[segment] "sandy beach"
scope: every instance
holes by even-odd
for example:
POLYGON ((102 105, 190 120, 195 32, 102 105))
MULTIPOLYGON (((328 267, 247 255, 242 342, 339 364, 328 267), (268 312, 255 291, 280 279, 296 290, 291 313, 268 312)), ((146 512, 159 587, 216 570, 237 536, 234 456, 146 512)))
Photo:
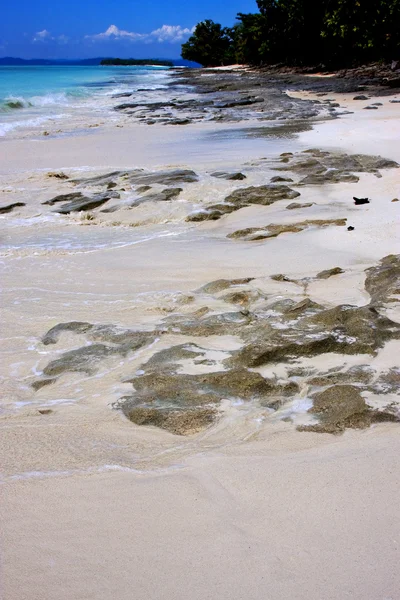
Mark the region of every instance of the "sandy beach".
POLYGON ((253 85, 240 68, 241 86, 223 91, 184 80, 164 92, 164 105, 117 108, 113 120, 84 118, 41 128, 25 128, 0 139, 1 257, 3 299, 1 434, 1 590, 5 600, 215 599, 396 600, 400 593, 397 564, 400 527, 397 504, 399 492, 399 397, 400 315, 399 294, 400 94, 369 92, 367 101, 354 100, 355 92, 316 90, 253 85), (353 197, 370 201, 355 204, 353 197))

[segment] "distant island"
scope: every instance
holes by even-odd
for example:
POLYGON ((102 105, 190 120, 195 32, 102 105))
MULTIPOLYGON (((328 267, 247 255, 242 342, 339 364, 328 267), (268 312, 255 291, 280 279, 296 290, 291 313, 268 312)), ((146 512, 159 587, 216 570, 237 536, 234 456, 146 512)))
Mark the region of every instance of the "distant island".
POLYGON ((112 58, 102 59, 100 65, 125 66, 145 66, 143 65, 160 66, 173 67, 174 63, 168 60, 150 59, 128 59, 112 58))
POLYGON ((199 67, 199 64, 185 59, 126 59, 98 57, 86 59, 26 59, 14 57, 0 57, 0 66, 86 66, 117 65, 125 66, 134 65, 170 66, 199 67))

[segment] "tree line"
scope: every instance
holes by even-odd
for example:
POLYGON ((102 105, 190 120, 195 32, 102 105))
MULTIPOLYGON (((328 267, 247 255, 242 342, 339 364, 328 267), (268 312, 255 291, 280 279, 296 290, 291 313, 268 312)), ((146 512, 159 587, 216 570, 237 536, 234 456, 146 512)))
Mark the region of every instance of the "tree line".
POLYGON ((328 67, 349 66, 379 60, 392 60, 400 58, 400 0, 257 0, 259 13, 239 13, 234 27, 223 27, 211 20, 205 20, 197 25, 193 34, 182 47, 182 58, 197 62, 204 66, 217 66, 237 63, 259 65, 282 63, 301 66, 322 64, 328 67))

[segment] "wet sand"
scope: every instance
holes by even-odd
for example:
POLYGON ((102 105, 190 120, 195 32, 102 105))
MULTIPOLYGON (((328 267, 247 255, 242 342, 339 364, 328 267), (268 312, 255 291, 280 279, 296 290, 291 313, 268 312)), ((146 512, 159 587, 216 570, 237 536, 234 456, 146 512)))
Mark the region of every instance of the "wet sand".
MULTIPOLYGON (((192 124, 182 128, 130 124, 120 128, 106 126, 86 135, 1 141, 8 154, 1 167, 2 205, 21 200, 26 206, 3 217, 3 249, 4 321, 2 370, 5 393, 1 418, 3 478, 2 573, 4 598, 10 599, 165 598, 319 598, 396 599, 400 586, 396 565, 399 522, 395 499, 398 494, 398 423, 384 423, 338 436, 296 431, 296 424, 308 423, 307 408, 295 405, 305 394, 275 410, 235 398, 223 399, 219 421, 195 435, 177 436, 163 429, 135 425, 110 406, 133 389, 128 380, 157 352, 187 342, 201 345, 214 370, 243 344, 237 333, 189 336, 173 330, 135 352, 107 357, 93 374, 68 373, 33 394, 31 386, 49 362, 78 346, 76 335, 67 331, 56 345, 43 345, 42 336, 56 324, 74 321, 114 325, 150 332, 165 318, 188 317, 208 303, 216 315, 228 309, 221 295, 207 296, 197 293, 200 287, 216 279, 255 278, 250 291, 265 295, 269 303, 283 297, 303 301, 304 289, 290 282, 274 282, 270 276, 281 272, 291 279, 309 278, 306 298, 330 308, 342 303, 362 307, 371 300, 365 288, 365 271, 386 256, 399 253, 398 222, 398 169, 382 169, 380 175, 360 173, 358 182, 296 188, 311 207, 288 211, 285 199, 268 206, 250 205, 215 221, 187 222, 186 217, 220 201, 239 187, 264 185, 276 173, 270 163, 282 152, 300 152, 308 148, 375 155, 400 162, 398 106, 385 97, 379 110, 366 111, 348 96, 336 96, 341 105, 355 113, 317 124, 293 138, 248 138, 231 132, 260 124, 192 124), (46 175, 50 171, 65 171, 70 178, 88 177, 117 169, 138 169, 193 168, 200 180, 186 185, 177 200, 158 204, 150 202, 107 214, 96 208, 88 220, 80 213, 61 216, 40 204, 58 194, 84 189, 46 175), (225 237, 235 231, 274 223, 290 225, 300 221, 344 218, 356 229, 349 233, 346 227, 311 228, 257 243, 225 237), (209 174, 216 169, 245 172, 245 182, 218 180, 209 174), (318 281, 317 273, 339 265, 345 273, 318 281), (352 195, 373 199, 361 210, 352 204, 352 195)), ((393 339, 373 356, 327 354, 298 360, 295 365, 320 372, 367 364, 379 372, 398 367, 398 340, 393 339)), ((287 366, 275 362, 259 369, 263 377, 283 377, 287 366)), ((395 323, 400 322, 398 303, 390 302, 383 310, 395 323)), ((185 362, 182 372, 207 372, 208 367, 185 362)), ((123 203, 137 197, 130 191, 121 192, 123 203)), ((367 394, 370 402, 383 403, 381 394, 367 394)), ((396 392, 383 398, 396 404, 396 392)))

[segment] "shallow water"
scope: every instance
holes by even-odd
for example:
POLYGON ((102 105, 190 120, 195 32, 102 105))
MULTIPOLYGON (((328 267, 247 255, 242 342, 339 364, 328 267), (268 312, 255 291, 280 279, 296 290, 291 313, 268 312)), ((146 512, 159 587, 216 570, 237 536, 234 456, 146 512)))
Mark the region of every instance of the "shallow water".
POLYGON ((87 115, 93 112, 104 116, 104 110, 112 108, 111 97, 115 94, 131 91, 139 101, 144 94, 137 89, 145 87, 147 96, 153 91, 156 98, 158 90, 162 90, 167 79, 168 69, 149 67, 78 66, 0 66, 0 137, 8 134, 17 128, 38 127, 51 120, 61 121, 78 110, 87 115))

